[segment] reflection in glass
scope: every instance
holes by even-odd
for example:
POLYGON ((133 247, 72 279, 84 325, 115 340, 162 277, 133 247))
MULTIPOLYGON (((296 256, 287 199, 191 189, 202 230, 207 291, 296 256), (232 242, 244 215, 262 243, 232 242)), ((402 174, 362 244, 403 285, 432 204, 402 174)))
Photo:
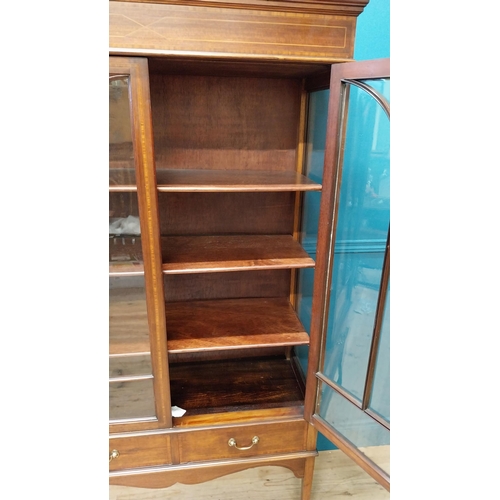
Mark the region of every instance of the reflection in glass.
MULTIPOLYGON (((307 141, 305 149, 305 166, 304 175, 316 182, 322 184, 326 135, 327 115, 329 93, 328 89, 311 93, 309 97, 309 105, 307 129, 307 141)), ((321 196, 320 192, 305 192, 303 199, 301 228, 302 236, 302 244, 311 256, 316 253, 316 244, 318 228, 320 200, 321 196)))
MULTIPOLYGON (((109 258, 110 264, 118 265, 121 264, 140 264, 143 262, 141 238, 140 239, 141 232, 137 196, 137 192, 109 192, 109 198, 110 202, 109 207, 109 258)), ((119 270, 116 266, 114 270, 119 270)))
POLYGON ((118 355, 150 352, 149 331, 144 279, 143 275, 136 276, 110 276, 109 303, 109 327, 110 355, 118 355))
POLYGON ((390 432, 334 390, 322 383, 321 386, 321 401, 319 415, 337 431, 350 441, 362 452, 381 468, 389 474, 390 472, 390 432))
MULTIPOLYGON (((327 115, 329 90, 322 90, 309 94, 309 105, 307 129, 307 142, 305 150, 305 168, 304 175, 318 183, 322 183, 326 135, 327 115)), ((320 200, 321 192, 306 192, 303 194, 301 228, 301 245, 314 261, 316 258, 316 250, 320 200)), ((312 295, 313 290, 314 270, 310 268, 297 270, 297 298, 296 307, 299 318, 308 332, 311 319, 312 295)), ((295 351, 305 374, 307 370, 308 346, 298 346, 295 351)))
POLYGON ((118 275, 110 277, 109 313, 110 395, 110 420, 119 419, 153 417, 155 414, 150 352, 149 328, 143 275, 134 276, 118 275))
POLYGON ((122 381, 114 381, 109 383, 109 416, 110 420, 155 418, 155 410, 153 392, 153 379, 144 379, 146 380, 122 381))
POLYGON ((109 363, 109 375, 110 379, 113 378, 125 377, 148 376, 152 374, 151 360, 149 353, 147 354, 137 354, 126 356, 110 356, 109 363))
POLYGON ((379 346, 375 369, 373 385, 369 408, 377 413, 388 422, 390 422, 390 290, 388 286, 383 321, 381 328, 379 342, 379 346))
POLYGON ((373 331, 389 222, 390 201, 389 126, 389 119, 379 104, 366 91, 350 85, 345 148, 334 254, 334 266, 332 275, 324 372, 325 376, 339 385, 361 401, 363 395, 373 331))
POLYGON ((129 98, 129 76, 110 78, 109 85, 109 154, 110 166, 124 168, 134 169, 134 155, 131 131, 131 124, 129 98))
POLYGON ((365 80, 359 80, 369 86, 382 96, 386 101, 390 103, 390 79, 369 79, 365 80))
POLYGON ((155 409, 150 351, 149 326, 147 309, 138 200, 137 193, 129 100, 129 77, 110 78, 109 89, 109 165, 110 181, 109 204, 109 262, 110 266, 109 287, 109 370, 110 374, 109 397, 109 416, 111 420, 155 418, 155 409))
POLYGON ((135 264, 142 262, 142 255, 140 235, 141 234, 135 178, 134 155, 131 131, 131 121, 129 101, 129 76, 110 78, 109 87, 109 155, 110 189, 109 220, 109 230, 110 242, 109 255, 110 263, 135 264))
POLYGON ((338 286, 335 298, 335 309, 331 310, 328 327, 330 334, 327 338, 323 372, 326 377, 343 387, 360 401, 362 400, 371 345, 378 295, 378 285, 381 273, 381 267, 384 254, 380 256, 364 255, 344 256, 345 263, 334 272, 334 286, 338 286), (366 275, 370 271, 374 280, 368 281, 366 275))

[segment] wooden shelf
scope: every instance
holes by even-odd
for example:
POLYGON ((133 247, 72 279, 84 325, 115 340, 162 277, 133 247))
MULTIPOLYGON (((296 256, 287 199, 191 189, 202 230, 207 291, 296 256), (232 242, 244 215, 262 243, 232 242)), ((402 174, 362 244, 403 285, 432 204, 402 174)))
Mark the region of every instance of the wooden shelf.
POLYGON ((321 185, 314 182, 302 175, 295 172, 232 170, 206 170, 184 169, 160 169, 156 170, 158 191, 163 192, 247 192, 270 191, 302 191, 321 190, 321 185))
MULTIPOLYGON (((159 192, 252 192, 275 191, 321 191, 321 185, 296 172, 284 171, 218 170, 186 169, 156 169, 157 188, 159 192)), ((109 170, 109 191, 114 192, 130 192, 137 191, 134 169, 118 168, 109 170)))
POLYGON ((282 357, 243 359, 190 363, 174 363, 170 364, 171 404, 187 410, 186 416, 230 411, 299 406, 303 405, 303 393, 295 374, 290 361, 282 357))
POLYGON ((265 269, 297 268, 314 267, 315 263, 297 242, 290 235, 232 235, 230 236, 194 236, 162 237, 162 268, 164 273, 169 274, 235 271, 265 269))
POLYGON ((284 298, 264 299, 259 298, 233 299, 166 303, 167 334, 167 346, 169 353, 208 351, 223 349, 237 349, 280 346, 305 345, 309 344, 309 337, 288 300, 284 298))

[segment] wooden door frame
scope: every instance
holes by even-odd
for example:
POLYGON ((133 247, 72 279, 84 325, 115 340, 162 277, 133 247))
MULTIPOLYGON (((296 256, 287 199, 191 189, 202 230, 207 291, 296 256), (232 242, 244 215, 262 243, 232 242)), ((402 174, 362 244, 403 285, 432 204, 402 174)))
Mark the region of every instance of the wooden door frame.
POLYGON ((172 427, 169 372, 168 367, 165 306, 161 248, 153 137, 148 62, 146 58, 136 57, 109 57, 109 75, 123 74, 130 75, 130 110, 132 125, 132 132, 141 233, 144 267, 145 287, 148 317, 156 417, 155 421, 111 424, 112 432, 146 429, 172 427))
POLYGON ((365 455, 351 442, 335 430, 317 414, 320 398, 320 382, 317 375, 320 371, 326 340, 326 332, 328 320, 327 313, 330 297, 329 289, 334 262, 334 248, 341 189, 343 152, 342 144, 345 137, 339 137, 339 131, 346 131, 342 122, 348 95, 344 90, 344 80, 390 78, 390 58, 373 60, 336 64, 332 65, 330 80, 330 89, 322 190, 318 229, 317 256, 316 260, 311 318, 310 339, 304 413, 306 420, 344 452, 386 489, 390 491, 390 476, 382 469, 365 455))

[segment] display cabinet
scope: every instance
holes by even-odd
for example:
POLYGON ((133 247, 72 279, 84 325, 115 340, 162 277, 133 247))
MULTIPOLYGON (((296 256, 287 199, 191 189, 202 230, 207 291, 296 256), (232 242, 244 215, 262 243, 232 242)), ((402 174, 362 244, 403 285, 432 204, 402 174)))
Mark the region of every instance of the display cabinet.
MULTIPOLYGON (((352 55, 355 19, 366 2, 288 1, 110 2, 109 157, 110 429, 109 452, 110 484, 157 488, 180 482, 193 484, 258 465, 282 465, 303 479, 302 499, 309 499, 316 446, 315 408, 318 404, 318 379, 312 367, 320 362, 324 331, 318 325, 327 316, 323 307, 328 283, 317 279, 312 298, 314 321, 305 325, 298 315, 298 280, 304 270, 327 276, 332 254, 328 234, 320 235, 314 257, 304 249, 301 229, 305 194, 320 197, 323 217, 334 220, 334 191, 339 170, 327 156, 321 183, 305 171, 309 93, 329 85, 332 64, 348 61, 352 55), (309 351, 309 372, 299 358, 300 348, 309 351)), ((370 73, 372 77, 387 76, 388 64, 384 64, 381 75, 378 68, 370 73)))

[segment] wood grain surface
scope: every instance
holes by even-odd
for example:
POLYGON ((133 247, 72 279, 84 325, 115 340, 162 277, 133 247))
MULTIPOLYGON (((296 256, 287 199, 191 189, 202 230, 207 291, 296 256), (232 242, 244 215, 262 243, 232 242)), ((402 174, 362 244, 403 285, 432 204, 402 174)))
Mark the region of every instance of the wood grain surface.
POLYGON ((294 192, 200 192, 180 193, 159 193, 160 224, 162 236, 229 235, 246 234, 250 235, 263 234, 292 234, 293 226, 294 192))
POLYGON ((169 75, 152 73, 150 77, 155 153, 157 169, 238 170, 295 172, 295 164, 298 123, 300 111, 300 80, 279 78, 223 77, 188 75, 169 75))
POLYGON ((224 8, 186 5, 146 4, 110 1, 109 34, 110 54, 161 55, 192 55, 209 57, 236 57, 248 59, 277 58, 289 61, 332 62, 349 60, 353 54, 356 17, 360 9, 353 16, 346 12, 341 15, 325 15, 321 13, 289 12, 247 9, 243 8, 224 8))
POLYGON ((157 174, 158 190, 166 192, 212 192, 231 191, 235 192, 254 191, 299 191, 320 190, 322 186, 295 172, 275 172, 220 170, 158 169, 157 174))
POLYGON ((203 351, 222 349, 294 345, 308 345, 309 338, 288 300, 283 298, 267 299, 252 298, 248 299, 234 299, 167 303, 166 311, 168 335, 167 344, 169 353, 203 351))
MULTIPOLYGON (((204 170, 182 169, 170 169, 160 168, 156 173, 158 192, 217 192, 228 191, 235 192, 258 191, 300 191, 321 190, 321 185, 312 181, 303 175, 293 172, 236 171, 232 170, 204 170)), ((109 178, 110 190, 136 190, 135 171, 132 169, 117 168, 110 169, 109 178)))
POLYGON ((303 394, 292 368, 291 363, 283 357, 270 358, 210 361, 202 363, 171 363, 170 370, 172 404, 187 410, 186 415, 266 408, 294 406, 301 406, 303 402, 303 394))
POLYGON ((299 243, 293 240, 292 236, 284 235, 241 235, 231 236, 162 237, 163 273, 174 273, 230 271, 261 269, 272 269, 314 267, 314 262, 302 248, 299 243))
POLYGON ((287 297, 290 289, 290 272, 287 268, 277 270, 257 270, 225 273, 167 274, 164 278, 165 297, 167 302, 195 300, 262 297, 260 298, 287 297))

